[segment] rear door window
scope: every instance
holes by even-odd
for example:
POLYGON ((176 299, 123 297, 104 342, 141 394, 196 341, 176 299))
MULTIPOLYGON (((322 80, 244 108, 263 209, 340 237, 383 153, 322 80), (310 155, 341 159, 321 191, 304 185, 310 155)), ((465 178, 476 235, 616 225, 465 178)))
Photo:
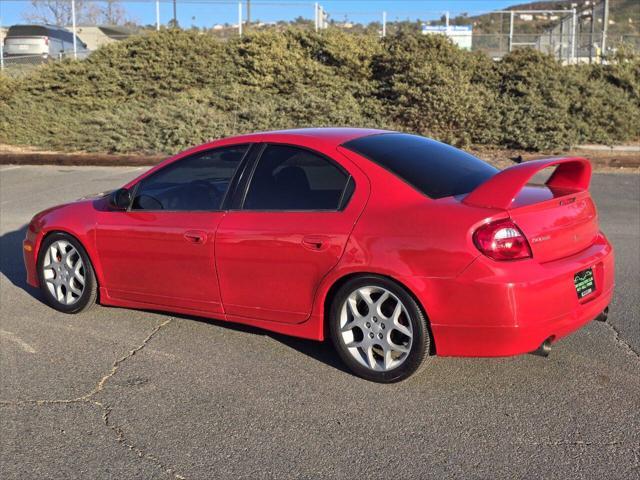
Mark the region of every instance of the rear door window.
POLYGON ((344 147, 367 158, 393 173, 404 181, 431 198, 438 198, 469 193, 497 173, 497 169, 472 155, 445 144, 420 136, 396 133, 384 133, 358 138, 345 143, 344 147))
POLYGON ((343 169, 329 159, 305 149, 286 145, 267 145, 260 158, 253 174, 244 203, 244 209, 253 210, 271 210, 284 211, 307 210, 337 210, 341 207, 349 176, 343 169))

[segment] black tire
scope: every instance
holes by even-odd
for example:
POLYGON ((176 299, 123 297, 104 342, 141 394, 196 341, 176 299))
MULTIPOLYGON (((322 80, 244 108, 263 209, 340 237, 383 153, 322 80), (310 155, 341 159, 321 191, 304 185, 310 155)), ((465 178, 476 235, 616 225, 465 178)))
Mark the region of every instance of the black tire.
POLYGON ((330 336, 335 348, 343 361, 353 373, 367 380, 382 383, 389 383, 396 382, 406 379, 425 365, 431 346, 431 338, 425 314, 411 295, 399 284, 385 277, 374 275, 364 275, 348 280, 336 293, 332 302, 329 314, 329 326, 330 336), (385 371, 376 371, 360 363, 354 357, 347 348, 340 332, 340 316, 343 305, 351 294, 362 287, 381 287, 395 295, 403 304, 408 314, 407 319, 411 324, 413 336, 412 344, 406 357, 400 365, 385 371))
POLYGON ((73 314, 84 312, 94 307, 97 301, 97 283, 93 267, 89 258, 84 248, 78 240, 72 236, 68 234, 60 232, 49 234, 44 240, 39 251, 37 265, 37 271, 42 294, 46 303, 53 308, 64 313, 73 314), (60 302, 51 292, 47 286, 44 274, 44 262, 47 249, 54 243, 61 240, 64 240, 70 243, 76 250, 81 257, 84 269, 84 279, 85 283, 81 295, 72 303, 68 305, 60 302))

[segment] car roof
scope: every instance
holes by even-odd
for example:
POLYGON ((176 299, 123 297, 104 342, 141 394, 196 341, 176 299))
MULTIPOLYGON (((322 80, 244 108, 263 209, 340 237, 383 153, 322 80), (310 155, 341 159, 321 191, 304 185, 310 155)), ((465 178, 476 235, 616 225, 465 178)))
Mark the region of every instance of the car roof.
MULTIPOLYGON (((229 137, 225 140, 255 142, 283 141, 299 139, 303 144, 307 143, 309 139, 317 139, 326 144, 332 144, 337 146, 354 139, 372 135, 391 132, 385 130, 361 128, 335 127, 327 127, 325 128, 305 128, 260 132, 229 137)), ((212 145, 220 141, 211 142, 212 145)))

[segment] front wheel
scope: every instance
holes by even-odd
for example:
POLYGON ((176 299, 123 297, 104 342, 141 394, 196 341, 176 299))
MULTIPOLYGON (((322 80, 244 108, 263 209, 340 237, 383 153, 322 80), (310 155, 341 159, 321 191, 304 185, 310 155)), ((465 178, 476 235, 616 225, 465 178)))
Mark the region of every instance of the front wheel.
POLYGON ((96 303, 97 293, 97 284, 93 268, 86 252, 80 243, 73 237, 64 233, 53 233, 45 238, 39 252, 38 259, 38 272, 41 291, 47 304, 56 309, 65 313, 77 313, 89 309, 96 303))
POLYGON ((385 277, 373 276, 363 276, 348 281, 339 289, 332 304, 330 315, 330 334, 335 347, 344 362, 354 373, 368 380, 386 383, 400 381, 412 375, 424 362, 430 347, 430 338, 426 319, 421 309, 411 295, 401 286, 385 277))

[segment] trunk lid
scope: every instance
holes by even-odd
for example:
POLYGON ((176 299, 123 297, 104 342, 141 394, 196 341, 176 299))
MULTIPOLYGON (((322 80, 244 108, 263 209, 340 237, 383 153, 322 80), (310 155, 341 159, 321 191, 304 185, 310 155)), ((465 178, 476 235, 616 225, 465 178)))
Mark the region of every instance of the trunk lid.
POLYGON ((566 257, 579 252, 592 245, 599 231, 596 209, 593 201, 588 191, 575 192, 555 191, 545 186, 529 186, 524 188, 521 194, 517 196, 508 212, 511 218, 519 227, 529 242, 534 259, 542 263, 566 257))
POLYGON ((591 174, 591 166, 587 159, 579 158, 553 158, 526 162, 503 170, 478 187, 464 198, 463 203, 471 206, 504 209, 526 237, 529 243, 534 259, 542 263, 566 257, 579 252, 592 245, 599 231, 596 209, 588 190, 591 174), (544 185, 533 186, 527 183, 537 174, 550 167, 556 167, 544 185))

